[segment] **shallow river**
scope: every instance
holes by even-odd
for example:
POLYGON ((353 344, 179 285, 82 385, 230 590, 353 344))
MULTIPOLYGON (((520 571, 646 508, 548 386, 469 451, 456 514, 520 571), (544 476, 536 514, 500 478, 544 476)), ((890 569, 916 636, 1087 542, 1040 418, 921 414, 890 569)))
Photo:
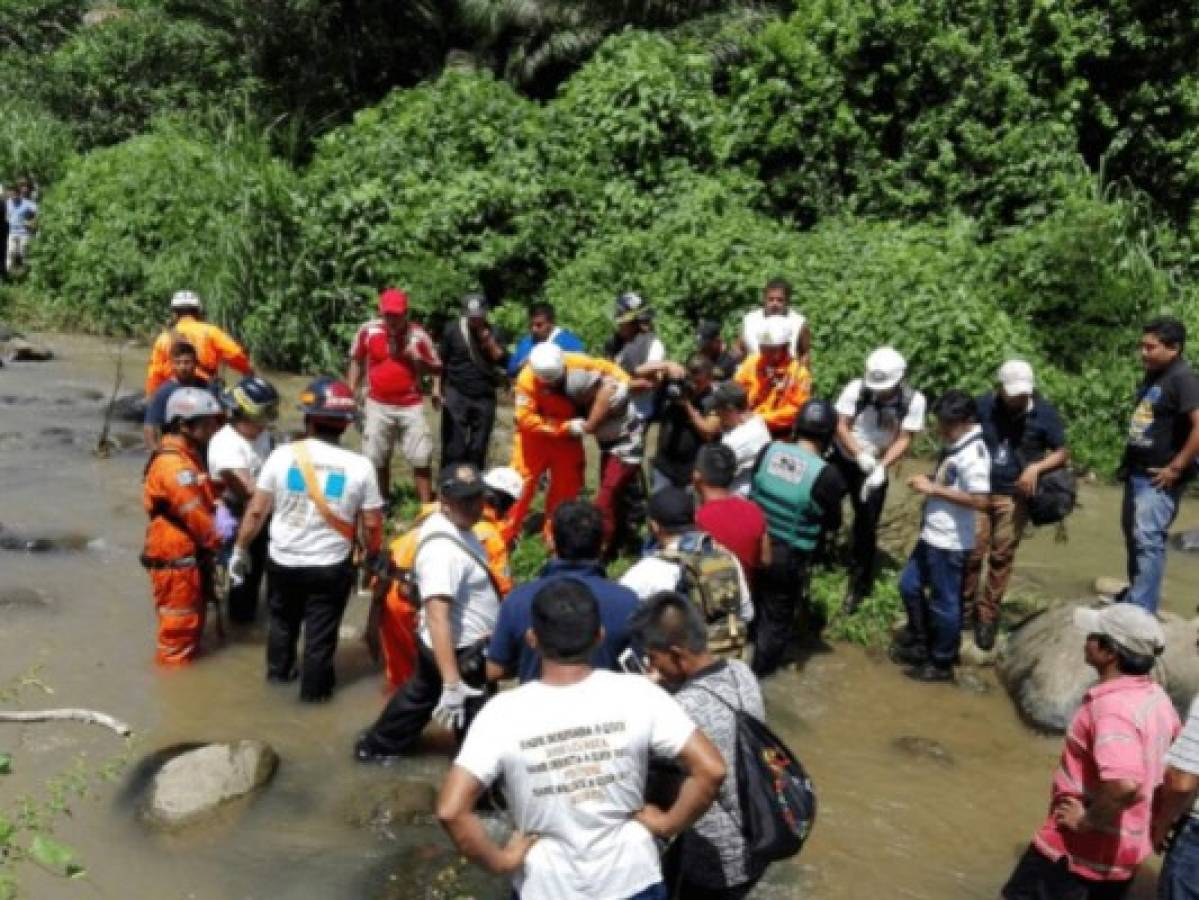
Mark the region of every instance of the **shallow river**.
MULTIPOLYGON (((436 748, 394 769, 363 768, 350 759, 352 740, 382 705, 381 686, 357 640, 345 642, 338 654, 339 688, 332 704, 303 707, 294 690, 264 683, 261 631, 238 634, 186 671, 161 672, 152 665, 154 619, 145 575, 137 563, 143 526, 139 478, 145 455, 136 449, 101 460, 92 454, 114 369, 114 350, 100 340, 53 336, 60 360, 0 368, 0 524, 19 533, 68 535, 91 541, 81 553, 0 553, 0 685, 8 690, 5 706, 87 706, 129 720, 136 733, 131 747, 105 730, 79 724, 0 725, 0 749, 14 753, 14 774, 0 779, 0 815, 12 815, 22 795, 36 798, 43 809, 54 793, 45 783, 71 771, 94 772, 110 759, 133 759, 180 742, 261 737, 275 746, 284 762, 271 788, 254 803, 199 831, 168 837, 151 834, 136 822, 122 791, 127 773, 109 781, 93 779, 87 796, 68 798, 69 813, 53 816, 55 835, 77 849, 88 876, 75 882, 54 878, 29 863, 18 868, 23 896, 38 898, 345 898, 504 897, 502 885, 452 881, 455 857, 433 825, 355 824, 372 797, 400 779, 438 780, 446 759, 436 748)), ((874 898, 991 899, 1044 813, 1060 739, 1035 735, 1022 726, 989 671, 980 678, 990 692, 912 685, 878 655, 841 645, 768 683, 770 718, 802 757, 817 783, 821 806, 816 832, 798 862, 775 867, 755 898, 874 898)), ((1098 574, 1119 575, 1123 562, 1113 489, 1087 486, 1067 546, 1039 533, 1023 547, 1017 573, 1058 596, 1080 596, 1098 574)), ((1168 607, 1193 614, 1199 564, 1175 555, 1167 582, 1168 607)), ((126 353, 126 385, 139 383, 145 351, 126 353)), ((1199 501, 1185 505, 1178 528, 1199 526, 1199 501)), ((364 620, 365 599, 352 600, 347 623, 364 620)), ((301 381, 286 377, 279 381, 290 400, 301 381)), ((1137 896, 1151 896, 1149 872, 1137 896)))

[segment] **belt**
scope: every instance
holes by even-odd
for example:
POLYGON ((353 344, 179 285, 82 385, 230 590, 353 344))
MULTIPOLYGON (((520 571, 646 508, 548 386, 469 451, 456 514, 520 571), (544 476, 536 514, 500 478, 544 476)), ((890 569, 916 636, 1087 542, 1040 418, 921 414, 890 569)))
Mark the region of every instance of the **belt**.
POLYGON ((160 560, 143 554, 138 558, 145 569, 150 570, 172 570, 194 568, 200 563, 195 555, 184 556, 173 560, 160 560))

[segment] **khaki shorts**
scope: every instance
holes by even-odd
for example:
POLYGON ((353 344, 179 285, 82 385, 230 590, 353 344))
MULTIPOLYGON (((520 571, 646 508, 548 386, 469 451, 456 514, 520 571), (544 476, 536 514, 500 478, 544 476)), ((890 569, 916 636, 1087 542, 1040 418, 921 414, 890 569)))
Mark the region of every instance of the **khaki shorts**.
POLYGON ((404 458, 412 468, 427 468, 431 462, 433 444, 432 437, 426 422, 422 405, 400 406, 385 404, 366 398, 365 419, 362 442, 362 451, 377 469, 388 468, 397 439, 404 458))

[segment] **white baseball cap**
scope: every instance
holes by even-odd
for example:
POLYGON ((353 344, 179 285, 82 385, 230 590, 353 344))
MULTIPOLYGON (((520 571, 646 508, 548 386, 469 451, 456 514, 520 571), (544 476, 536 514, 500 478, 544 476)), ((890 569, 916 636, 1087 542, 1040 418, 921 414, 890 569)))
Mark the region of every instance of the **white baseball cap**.
POLYGON ((1005 393, 1010 397, 1030 395, 1034 392, 1035 384, 1035 378, 1031 365, 1022 359, 1012 359, 1005 362, 999 369, 997 373, 997 378, 1005 393))
POLYGON ((520 496, 523 490, 524 482, 520 474, 513 468, 505 466, 491 468, 484 476, 484 482, 486 486, 500 493, 506 494, 514 500, 520 496))
POLYGON ((898 351, 890 347, 881 347, 871 352, 867 359, 863 382, 868 390, 879 392, 890 390, 900 383, 906 373, 906 360, 898 351))
POLYGON ((173 310, 188 309, 198 309, 202 308, 202 302, 200 297, 196 292, 189 290, 181 290, 174 293, 170 302, 170 308, 173 310))
POLYGON ((1121 602, 1098 609, 1081 607, 1074 610, 1073 620, 1076 627, 1085 634, 1101 634, 1107 636, 1111 641, 1130 653, 1143 656, 1154 656, 1160 654, 1165 644, 1164 634, 1156 617, 1144 609, 1131 603, 1121 602))
POLYGON ((559 346, 551 341, 545 341, 535 345, 529 354, 528 363, 534 374, 539 380, 550 383, 556 383, 562 378, 565 372, 565 363, 563 351, 559 346))

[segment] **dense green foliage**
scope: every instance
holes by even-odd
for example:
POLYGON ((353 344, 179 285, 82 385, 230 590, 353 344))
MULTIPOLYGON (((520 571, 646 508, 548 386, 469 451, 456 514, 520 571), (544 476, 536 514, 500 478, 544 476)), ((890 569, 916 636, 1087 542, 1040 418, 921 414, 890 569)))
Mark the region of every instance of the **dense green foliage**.
POLYGON ((346 339, 384 283, 403 284, 426 321, 446 315, 463 291, 479 287, 500 304, 499 319, 519 329, 527 302, 549 298, 594 347, 606 335, 610 299, 622 289, 639 289, 656 307, 659 330, 675 352, 685 352, 697 317, 722 319, 730 335, 768 277, 787 276, 814 328, 816 386, 827 394, 855 374, 870 347, 892 341, 912 359, 912 380, 932 394, 954 384, 981 390, 1006 354, 1029 357, 1066 413, 1081 460, 1110 468, 1136 367, 1131 348, 1143 318, 1168 308, 1198 326, 1191 213, 1199 193, 1194 47, 1199 45, 1199 16, 1139 3, 907 0, 890 3, 805 0, 783 17, 761 4, 706 2, 619 3, 492 0, 408 4, 388 22, 390 4, 271 0, 253 15, 233 0, 138 0, 84 22, 82 3, 0 0, 13 24, 0 29, 0 74, 22 89, 4 102, 0 178, 30 170, 47 186, 30 287, 42 312, 77 326, 133 333, 154 329, 166 295, 187 284, 210 296, 214 312, 270 363, 339 369, 346 339))

